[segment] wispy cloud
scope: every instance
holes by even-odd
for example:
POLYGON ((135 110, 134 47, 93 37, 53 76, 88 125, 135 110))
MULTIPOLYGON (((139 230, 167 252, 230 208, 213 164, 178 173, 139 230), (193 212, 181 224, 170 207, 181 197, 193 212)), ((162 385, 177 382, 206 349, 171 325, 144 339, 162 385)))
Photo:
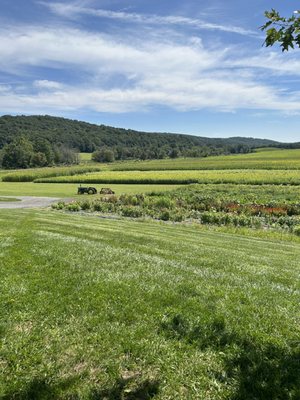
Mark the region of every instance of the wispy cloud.
POLYGON ((0 91, 0 108, 2 112, 59 113, 63 110, 70 111, 85 109, 101 112, 110 112, 117 113, 146 110, 154 106, 160 105, 181 111, 208 109, 229 112, 241 109, 266 110, 275 110, 283 112, 298 112, 300 108, 300 93, 291 93, 270 84, 262 83, 256 73, 256 66, 265 65, 262 58, 256 56, 252 58, 253 67, 249 71, 243 71, 251 58, 239 58, 232 48, 211 48, 203 45, 201 39, 185 37, 180 43, 168 36, 167 40, 150 37, 144 38, 122 37, 62 27, 58 29, 32 26, 15 26, 13 30, 0 28, 0 68, 3 72, 24 78, 23 86, 5 86, 5 91, 0 91), (35 71, 44 68, 53 71, 58 71, 69 77, 69 84, 47 79, 36 79, 35 71), (75 69, 77 76, 71 77, 75 69), (85 79, 77 79, 82 75, 85 79))
POLYGON ((163 105, 181 111, 205 109, 212 109, 227 112, 245 108, 250 109, 278 110, 290 113, 294 113, 300 111, 300 98, 295 99, 287 98, 285 102, 273 91, 266 87, 258 86, 244 86, 239 82, 231 82, 227 83, 207 80, 197 82, 197 86, 201 86, 201 91, 197 88, 193 90, 180 91, 151 88, 142 85, 132 89, 118 89, 106 90, 89 87, 83 88, 68 87, 61 91, 50 92, 46 91, 35 94, 25 94, 21 96, 13 92, 5 92, 5 96, 0 92, 0 105, 2 112, 41 113, 83 110, 90 110, 98 112, 110 112, 115 113, 132 112, 146 110, 153 105, 163 105))
POLYGON ((245 29, 241 27, 229 25, 217 24, 199 19, 182 16, 173 15, 163 16, 152 14, 146 14, 132 13, 121 11, 114 11, 103 9, 98 9, 82 6, 75 3, 63 3, 59 2, 53 3, 40 2, 54 13, 65 18, 71 18, 82 15, 94 16, 95 17, 106 18, 133 23, 157 25, 172 25, 189 27, 204 30, 209 30, 226 32, 249 36, 258 36, 257 32, 245 29))
POLYGON ((232 59, 230 63, 230 67, 238 67, 254 69, 263 69, 269 71, 267 72, 279 75, 285 74, 291 75, 300 76, 300 61, 298 56, 292 53, 284 54, 272 51, 266 51, 266 49, 261 50, 251 55, 247 54, 243 54, 238 58, 232 59))
POLYGON ((33 82, 33 86, 39 89, 43 89, 54 90, 61 89, 65 86, 62 83, 54 81, 44 80, 36 80, 33 82))
POLYGON ((15 27, 13 32, 6 29, 0 29, 0 70, 7 72, 12 70, 17 71, 24 66, 41 66, 65 69, 75 66, 92 74, 106 74, 121 73, 125 75, 138 77, 142 75, 168 73, 182 74, 191 76, 199 71, 216 67, 228 50, 206 50, 203 46, 201 40, 188 40, 184 43, 173 42, 169 39, 165 41, 140 38, 112 36, 106 34, 85 32, 81 30, 68 28, 54 29, 42 27, 26 27, 15 27))

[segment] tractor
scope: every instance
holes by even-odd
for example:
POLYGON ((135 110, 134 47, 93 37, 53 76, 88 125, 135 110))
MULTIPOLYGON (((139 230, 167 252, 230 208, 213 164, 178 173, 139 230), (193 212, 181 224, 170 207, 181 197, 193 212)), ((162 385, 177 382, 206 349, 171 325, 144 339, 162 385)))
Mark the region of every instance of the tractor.
POLYGON ((82 187, 81 184, 79 188, 78 186, 78 190, 77 194, 86 194, 84 193, 91 194, 97 194, 97 189, 94 187, 82 187))

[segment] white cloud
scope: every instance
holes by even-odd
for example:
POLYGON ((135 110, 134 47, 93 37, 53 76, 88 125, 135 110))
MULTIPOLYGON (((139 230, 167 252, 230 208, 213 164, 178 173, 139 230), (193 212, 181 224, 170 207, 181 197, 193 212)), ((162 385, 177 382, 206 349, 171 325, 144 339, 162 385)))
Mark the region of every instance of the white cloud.
POLYGON ((66 68, 74 66, 93 73, 119 73, 141 75, 149 73, 173 72, 188 74, 215 67, 226 52, 226 49, 221 51, 217 50, 211 51, 205 50, 200 41, 196 43, 180 44, 169 41, 161 42, 141 39, 112 37, 104 34, 95 34, 72 29, 50 29, 34 28, 26 28, 26 34, 16 28, 12 34, 6 30, 0 30, 0 70, 17 70, 23 66, 45 66, 55 68, 66 68))
POLYGON ((235 59, 230 60, 230 67, 242 67, 247 68, 258 69, 258 68, 267 70, 270 73, 280 75, 285 74, 283 75, 289 74, 293 75, 298 76, 300 75, 300 61, 298 56, 292 53, 280 53, 264 49, 258 53, 251 56, 245 55, 235 59))
POLYGON ((79 82, 73 78, 73 84, 66 85, 55 81, 32 79, 22 91, 11 88, 4 93, 0 92, 0 108, 2 112, 47 113, 56 113, 62 110, 71 110, 88 109, 101 112, 124 112, 145 110, 155 105, 163 105, 178 110, 198 110, 208 108, 228 112, 239 109, 272 110, 287 112, 298 112, 300 108, 300 95, 296 93, 290 94, 286 91, 263 83, 256 78, 255 69, 263 63, 262 55, 238 60, 235 49, 230 48, 220 49, 204 47, 200 38, 187 38, 180 41, 170 38, 147 38, 119 37, 67 28, 28 27, 14 27, 13 33, 4 28, 0 29, 0 70, 10 73, 12 69, 21 76, 34 73, 35 68, 49 68, 61 70, 71 76, 75 69, 77 77, 81 73, 85 78, 79 82), (253 66, 249 73, 242 70, 252 60, 253 66), (32 92, 32 86, 40 90, 32 92))
POLYGON ((46 80, 35 80, 33 83, 33 84, 36 88, 43 89, 47 89, 51 90, 62 89, 64 85, 59 82, 46 80))
POLYGON ((103 9, 98 9, 82 6, 77 3, 63 3, 59 2, 53 3, 39 2, 48 8, 54 13, 65 18, 73 18, 82 15, 86 15, 123 21, 124 22, 138 23, 156 25, 169 25, 186 26, 199 29, 220 31, 234 33, 242 35, 257 36, 256 32, 242 28, 237 26, 217 24, 198 19, 175 15, 163 16, 152 14, 146 14, 132 13, 121 11, 114 11, 103 9))
POLYGON ((112 112, 117 113, 146 110, 153 105, 163 105, 181 111, 205 109, 216 109, 220 111, 229 112, 242 108, 255 109, 275 110, 289 112, 300 110, 300 97, 294 99, 289 97, 285 99, 279 96, 275 91, 263 86, 244 84, 240 82, 227 82, 208 79, 200 80, 186 84, 181 83, 175 88, 171 81, 165 86, 160 86, 158 82, 152 83, 148 82, 131 89, 114 89, 104 90, 100 88, 86 87, 67 87, 62 91, 51 92, 47 91, 36 94, 17 94, 12 91, 4 96, 0 93, 0 107, 3 112, 54 112, 58 110, 72 110, 87 109, 100 112, 112 112))

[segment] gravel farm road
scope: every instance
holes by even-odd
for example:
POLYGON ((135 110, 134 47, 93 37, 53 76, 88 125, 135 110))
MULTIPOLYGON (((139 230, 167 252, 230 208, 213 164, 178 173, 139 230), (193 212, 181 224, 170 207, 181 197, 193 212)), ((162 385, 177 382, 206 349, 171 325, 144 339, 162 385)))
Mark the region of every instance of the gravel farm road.
POLYGON ((7 198, 8 200, 7 202, 5 201, 0 201, 0 209, 8 209, 25 208, 46 207, 50 206, 51 204, 60 200, 59 198, 47 197, 22 196, 2 196, 1 194, 1 199, 7 198), (13 201, 8 199, 17 199, 19 201, 13 201))

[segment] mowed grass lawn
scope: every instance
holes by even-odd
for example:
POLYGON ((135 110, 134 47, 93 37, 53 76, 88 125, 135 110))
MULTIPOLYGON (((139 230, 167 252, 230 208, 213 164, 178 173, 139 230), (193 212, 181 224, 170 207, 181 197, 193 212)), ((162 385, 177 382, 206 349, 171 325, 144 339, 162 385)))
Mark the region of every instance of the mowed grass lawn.
POLYGON ((0 202, 11 202, 18 201, 18 199, 14 198, 12 198, 0 197, 0 202))
MULTIPOLYGON (((75 183, 67 184, 44 183, 22 182, 0 182, 0 196, 36 196, 57 197, 66 198, 64 197, 82 199, 86 197, 90 198, 99 196, 86 195, 82 196, 77 195, 77 189, 79 185, 75 183)), ((155 191, 173 190, 179 187, 181 185, 151 185, 143 184, 145 185, 131 184, 104 184, 106 185, 98 184, 82 184, 82 186, 93 186, 97 188, 98 192, 103 187, 110 187, 118 195, 124 193, 128 194, 145 193, 155 191)))
POLYGON ((1 314, 0 399, 236 399, 300 399, 299 299, 300 243, 257 238, 253 230, 253 236, 232 235, 194 226, 125 220, 108 220, 90 216, 59 213, 55 211, 0 211, 1 314))

